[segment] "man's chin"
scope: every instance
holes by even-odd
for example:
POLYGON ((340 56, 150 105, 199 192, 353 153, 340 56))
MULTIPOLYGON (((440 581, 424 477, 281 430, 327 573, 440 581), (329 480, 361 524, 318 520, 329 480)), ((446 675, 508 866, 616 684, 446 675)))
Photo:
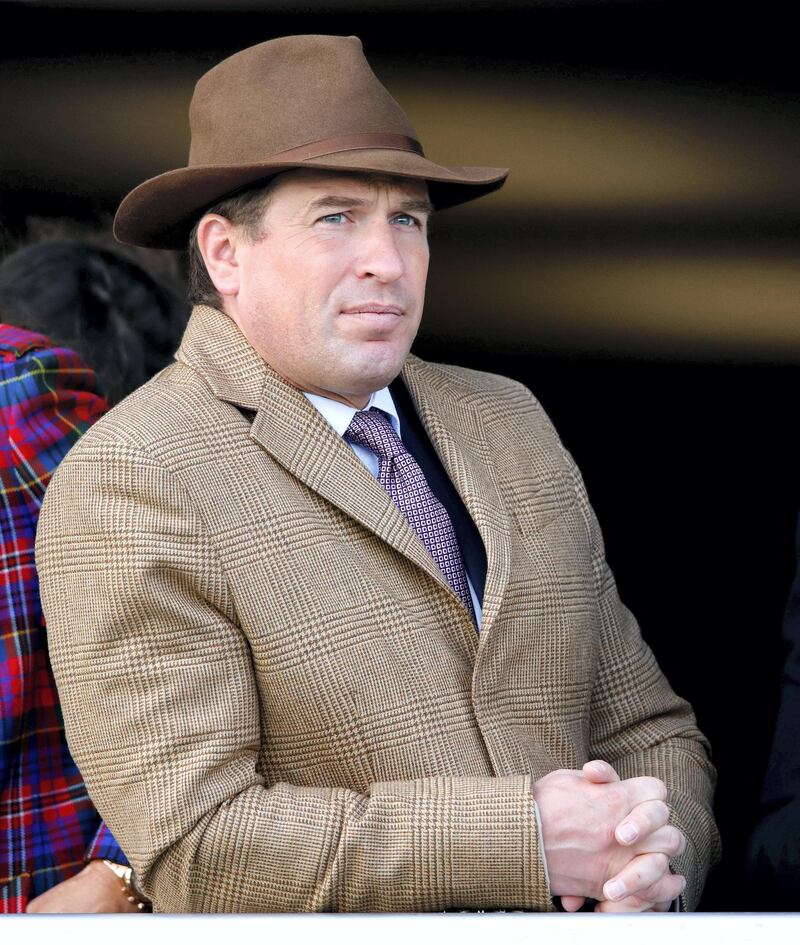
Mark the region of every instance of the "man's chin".
POLYGON ((353 365, 351 370, 347 372, 350 376, 351 382, 348 386, 352 388, 352 392, 368 396, 374 392, 387 386, 401 373, 407 353, 399 357, 395 352, 392 357, 383 359, 379 358, 367 359, 359 365, 353 365))

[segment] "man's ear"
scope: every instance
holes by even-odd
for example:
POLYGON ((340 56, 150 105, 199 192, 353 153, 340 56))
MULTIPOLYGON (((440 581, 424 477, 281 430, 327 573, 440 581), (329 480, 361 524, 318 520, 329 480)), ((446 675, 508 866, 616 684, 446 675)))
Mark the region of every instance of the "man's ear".
POLYGON ((239 229, 226 218, 217 214, 206 214, 199 222, 197 230, 197 244, 212 283, 223 298, 236 296, 239 290, 240 272, 237 257, 237 249, 240 238, 239 229))

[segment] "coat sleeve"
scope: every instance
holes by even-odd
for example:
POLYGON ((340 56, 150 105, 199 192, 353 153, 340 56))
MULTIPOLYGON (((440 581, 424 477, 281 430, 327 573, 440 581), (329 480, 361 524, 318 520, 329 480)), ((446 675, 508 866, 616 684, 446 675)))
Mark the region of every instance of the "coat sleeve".
POLYGON ((181 483, 141 449, 108 442, 101 435, 81 442, 54 477, 43 507, 37 549, 44 606, 51 635, 51 656, 59 687, 69 742, 96 804, 117 837, 158 912, 415 911, 467 908, 552 909, 536 826, 530 778, 521 776, 494 778, 440 777, 372 785, 365 795, 338 786, 310 787, 265 782, 259 764, 260 745, 269 738, 269 721, 260 718, 256 673, 223 573, 203 525, 181 483))
POLYGON ((620 599, 613 575, 607 563, 601 531, 579 471, 570 455, 563 450, 574 480, 588 530, 600 617, 598 667, 591 698, 590 717, 590 755, 610 762, 622 779, 648 775, 659 778, 667 785, 671 822, 682 830, 688 842, 684 854, 671 860, 672 873, 685 875, 687 883, 680 906, 685 909, 696 908, 708 873, 720 858, 719 836, 711 809, 717 775, 710 759, 710 745, 699 729, 690 704, 673 692, 657 663, 654 655, 642 637, 636 619, 620 599))

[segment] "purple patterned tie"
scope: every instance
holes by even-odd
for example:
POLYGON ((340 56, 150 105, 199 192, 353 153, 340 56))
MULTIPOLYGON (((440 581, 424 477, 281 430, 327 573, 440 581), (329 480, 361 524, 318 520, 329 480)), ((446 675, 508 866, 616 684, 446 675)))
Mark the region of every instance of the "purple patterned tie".
POLYGON ((406 449, 392 427, 390 418, 382 411, 375 407, 355 414, 345 434, 346 439, 371 450, 379 459, 378 480, 407 519, 410 525, 427 549, 449 584, 464 604, 475 621, 475 616, 460 548, 454 528, 448 512, 432 491, 418 463, 406 449))

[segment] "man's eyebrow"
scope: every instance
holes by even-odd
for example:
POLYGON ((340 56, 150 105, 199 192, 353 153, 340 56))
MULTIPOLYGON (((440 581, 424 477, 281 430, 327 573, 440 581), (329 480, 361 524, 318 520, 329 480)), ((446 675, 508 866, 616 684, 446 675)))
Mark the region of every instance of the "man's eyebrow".
MULTIPOLYGON (((323 209, 355 208, 364 206, 369 202, 363 199, 351 196, 328 194, 314 199, 307 207, 308 212, 323 209)), ((417 212, 432 215, 434 208, 428 199, 420 198, 409 198, 399 202, 396 206, 396 210, 400 212, 417 212)))
POLYGON ((366 205, 366 201, 360 198, 349 196, 330 194, 321 196, 313 200, 308 206, 307 210, 328 209, 346 207, 358 207, 366 205))
POLYGON ((429 200, 421 198, 410 198, 399 203, 398 209, 401 210, 422 213, 429 215, 433 214, 434 208, 429 200))

